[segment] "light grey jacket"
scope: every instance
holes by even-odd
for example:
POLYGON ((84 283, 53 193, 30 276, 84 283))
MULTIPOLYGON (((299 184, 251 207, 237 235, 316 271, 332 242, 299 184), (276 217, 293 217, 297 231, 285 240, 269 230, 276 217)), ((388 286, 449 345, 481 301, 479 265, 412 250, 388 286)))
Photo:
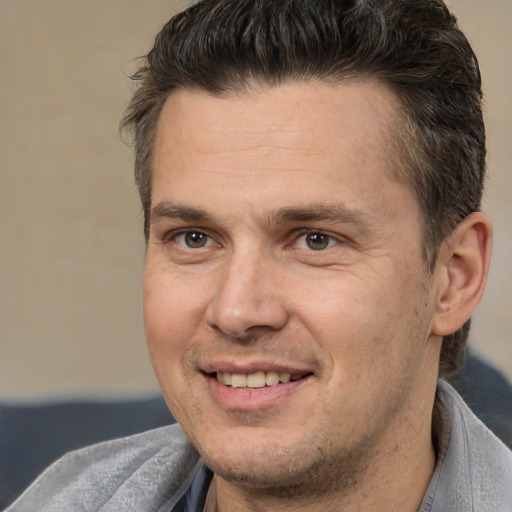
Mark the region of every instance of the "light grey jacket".
MULTIPOLYGON (((133 436, 103 443, 69 453, 47 469, 6 512, 122 512, 170 512, 190 486, 202 461, 177 424, 133 436)), ((442 425, 438 432, 439 448, 437 465, 419 512, 512 512, 512 452, 491 433, 473 414, 449 385, 440 380, 437 399, 442 412, 442 425)))

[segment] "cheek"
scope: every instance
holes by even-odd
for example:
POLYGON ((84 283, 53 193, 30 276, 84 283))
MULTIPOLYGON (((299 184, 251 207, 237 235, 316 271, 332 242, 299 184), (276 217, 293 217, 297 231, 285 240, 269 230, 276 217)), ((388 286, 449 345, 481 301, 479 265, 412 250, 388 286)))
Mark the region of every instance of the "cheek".
POLYGON ((371 328, 375 324, 387 323, 387 317, 392 315, 392 307, 385 298, 386 293, 379 289, 379 278, 371 280, 345 271, 310 284, 302 282, 300 287, 291 296, 296 298, 293 302, 293 307, 311 332, 315 333, 315 339, 342 340, 349 344, 358 345, 358 338, 366 330, 371 328))
POLYGON ((200 318, 206 306, 207 300, 205 292, 208 287, 198 279, 184 278, 164 267, 154 266, 154 268, 147 264, 144 274, 143 289, 143 300, 144 320, 146 331, 159 337, 171 335, 180 337, 180 333, 186 334, 192 327, 197 326, 200 318))
POLYGON ((144 325, 146 341, 151 362, 157 379, 170 408, 175 415, 182 409, 176 390, 181 390, 179 383, 184 381, 186 369, 183 363, 188 359, 187 353, 190 349, 190 339, 193 335, 194 321, 187 312, 186 301, 180 300, 175 290, 160 279, 146 274, 144 278, 143 299, 144 325))
POLYGON ((346 272, 323 282, 317 281, 314 286, 303 288, 301 294, 303 300, 295 302, 294 307, 303 323, 329 359, 331 368, 339 386, 349 380, 353 382, 361 379, 376 378, 382 374, 388 374, 399 365, 399 361, 404 358, 410 344, 409 337, 415 329, 410 325, 411 317, 418 317, 418 308, 414 306, 418 299, 410 290, 410 279, 403 277, 386 280, 383 273, 353 274, 346 272))
POLYGON ((176 285, 177 281, 170 279, 163 279, 161 275, 146 271, 144 276, 143 297, 143 311, 145 335, 152 363, 158 378, 161 379, 159 373, 167 372, 170 367, 175 366, 182 360, 187 349, 190 345, 188 342, 197 328, 199 322, 197 310, 193 302, 193 294, 187 292, 186 288, 182 290, 176 285))

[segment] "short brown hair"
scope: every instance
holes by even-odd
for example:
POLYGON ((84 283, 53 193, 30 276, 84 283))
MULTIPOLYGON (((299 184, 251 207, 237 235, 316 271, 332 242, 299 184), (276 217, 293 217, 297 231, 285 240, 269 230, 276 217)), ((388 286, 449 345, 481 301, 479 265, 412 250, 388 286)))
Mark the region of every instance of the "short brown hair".
MULTIPOLYGON (((159 114, 168 95, 179 88, 194 88, 214 94, 243 89, 253 81, 275 85, 292 80, 322 80, 334 82, 352 78, 376 78, 394 91, 402 106, 401 124, 396 130, 397 175, 409 183, 417 196, 423 220, 423 247, 427 265, 433 269, 440 244, 461 220, 479 209, 485 176, 485 133, 481 105, 481 80, 477 59, 470 45, 442 0, 201 0, 171 19, 160 32, 144 64, 133 77, 139 84, 121 123, 123 128, 133 131, 135 142, 135 177, 143 205, 146 237, 148 232, 151 203, 152 150, 159 114)), ((461 359, 469 329, 469 320, 460 330, 444 338, 439 373, 444 375, 456 369, 461 359)))

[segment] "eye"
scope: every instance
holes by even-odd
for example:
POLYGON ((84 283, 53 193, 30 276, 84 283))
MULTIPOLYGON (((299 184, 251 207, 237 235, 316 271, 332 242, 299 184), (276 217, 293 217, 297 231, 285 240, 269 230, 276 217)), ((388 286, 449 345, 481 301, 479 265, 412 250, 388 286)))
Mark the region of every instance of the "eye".
POLYGON ((183 248, 194 249, 206 247, 212 243, 211 238, 206 234, 199 231, 195 231, 191 230, 177 234, 174 238, 175 243, 183 248))
POLYGON ((338 244, 337 240, 330 236, 320 232, 310 232, 302 235, 297 239, 296 246, 301 249, 307 249, 317 251, 321 251, 329 248, 338 244))

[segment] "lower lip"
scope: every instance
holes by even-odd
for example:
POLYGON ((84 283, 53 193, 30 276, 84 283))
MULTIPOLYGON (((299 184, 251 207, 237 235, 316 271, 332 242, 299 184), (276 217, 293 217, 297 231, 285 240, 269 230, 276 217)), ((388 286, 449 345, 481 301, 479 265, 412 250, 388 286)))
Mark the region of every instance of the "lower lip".
POLYGON ((308 382, 312 376, 308 376, 296 381, 292 381, 262 388, 231 388, 219 383, 213 375, 206 375, 207 385, 212 398, 222 407, 229 410, 247 411, 264 409, 273 406, 279 401, 296 392, 308 382))

